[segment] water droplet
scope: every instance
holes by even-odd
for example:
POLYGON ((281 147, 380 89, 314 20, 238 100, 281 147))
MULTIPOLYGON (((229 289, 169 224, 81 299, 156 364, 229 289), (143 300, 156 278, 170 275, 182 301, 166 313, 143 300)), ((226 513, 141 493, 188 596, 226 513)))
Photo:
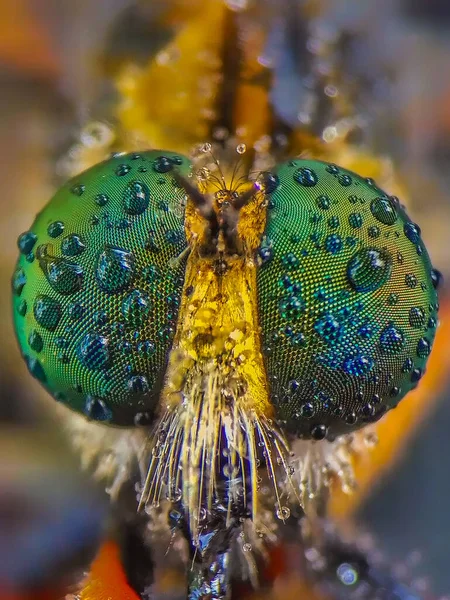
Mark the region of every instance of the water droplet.
POLYGON ((27 312, 27 308, 28 308, 26 300, 22 300, 19 304, 17 309, 20 316, 25 316, 27 312))
POLYGON ((287 520, 290 516, 291 512, 289 508, 285 506, 280 506, 282 507, 277 506, 276 511, 276 515, 278 519, 283 520, 287 520))
POLYGON ((337 229, 340 225, 339 217, 335 216, 333 216, 328 219, 328 226, 332 229, 337 229))
POLYGON ((107 338, 96 333, 88 333, 82 339, 78 347, 78 358, 83 365, 89 369, 101 369, 107 366, 110 361, 109 342, 107 338))
POLYGON ((66 349, 68 346, 68 340, 65 338, 61 336, 57 336, 54 341, 56 347, 60 348, 61 349, 66 349))
POLYGON ((325 250, 333 255, 337 254, 342 250, 343 246, 343 240, 339 235, 335 234, 330 234, 332 235, 327 236, 325 240, 325 250))
POLYGON ((151 413, 147 412, 137 412, 134 418, 134 425, 138 427, 145 427, 151 424, 153 420, 153 416, 151 413))
POLYGON ((64 223, 60 221, 57 221, 50 224, 47 229, 48 235, 53 238, 55 238, 59 236, 63 233, 64 229, 64 223))
POLYGON ((303 299, 297 296, 287 296, 289 297, 282 298, 279 302, 279 310, 281 317, 287 320, 293 320, 297 319, 301 316, 305 309, 305 303, 303 299))
POLYGON ((72 234, 65 237, 62 241, 61 245, 61 249, 62 253, 68 256, 75 256, 81 254, 85 250, 85 246, 80 237, 76 234, 72 234))
POLYGON ((61 317, 61 306, 56 300, 46 295, 38 295, 34 301, 33 310, 36 321, 43 327, 48 330, 54 330, 57 326, 61 317))
POLYGON ((371 202, 370 208, 373 215, 378 221, 382 223, 387 225, 391 225, 395 223, 397 219, 397 214, 396 207, 390 199, 386 197, 378 197, 371 202))
POLYGON ((283 255, 281 259, 284 266, 290 270, 294 270, 298 268, 300 264, 300 260, 299 259, 296 255, 292 253, 287 253, 289 254, 283 255))
POLYGON ((135 375, 130 378, 127 383, 127 386, 131 393, 136 394, 146 394, 150 392, 150 387, 147 378, 143 375, 135 375))
POLYGON ((165 173, 171 171, 173 168, 173 164, 169 157, 162 156, 158 156, 153 162, 153 170, 158 173, 165 173))
POLYGON ((139 326, 145 323, 149 315, 151 304, 149 297, 145 293, 135 289, 123 300, 122 307, 122 312, 127 322, 133 326, 139 326))
POLYGON ((294 180, 300 184, 305 187, 312 187, 316 185, 318 181, 317 175, 316 175, 315 171, 307 167, 301 167, 294 172, 293 176, 294 180))
POLYGON ((417 347, 417 353, 418 357, 423 358, 427 357, 430 354, 431 350, 431 345, 428 339, 424 337, 418 340, 417 347))
POLYGON ((337 175, 340 172, 338 167, 334 164, 328 164, 325 170, 329 173, 333 175, 337 175))
POLYGON ((147 340, 143 342, 140 342, 137 346, 137 352, 142 355, 148 357, 153 355, 156 351, 156 346, 153 341, 147 340))
POLYGON ((18 268, 15 272, 12 279, 12 288, 15 295, 20 297, 23 289, 27 281, 25 273, 22 268, 18 268))
POLYGON ((115 170, 115 174, 118 176, 124 176, 128 174, 131 170, 131 166, 125 163, 118 165, 115 170))
POLYGON ((341 583, 347 586, 352 586, 357 583, 359 578, 359 574, 355 567, 347 563, 343 563, 338 566, 336 573, 341 583))
POLYGON ((96 204, 101 207, 105 206, 108 202, 109 201, 109 197, 105 194, 98 194, 97 196, 96 194, 95 200, 96 204))
POLYGON ((368 229, 368 236, 375 239, 379 237, 381 233, 380 228, 377 226, 370 226, 368 229))
POLYGON ((351 213, 348 218, 348 221, 351 227, 355 229, 358 229, 362 227, 363 221, 362 215, 359 213, 351 213))
POLYGON ((26 363, 30 373, 33 377, 40 381, 40 382, 45 383, 47 378, 46 377, 45 372, 40 362, 35 358, 29 357, 25 357, 26 363))
POLYGON ((399 298, 398 294, 394 293, 390 293, 388 297, 387 302, 390 306, 392 306, 398 303, 399 298))
POLYGON ((161 277, 161 274, 157 266, 153 265, 147 265, 143 270, 142 274, 145 280, 151 283, 155 281, 161 277))
POLYGON ((358 354, 357 355, 349 356, 344 358, 343 367, 344 371, 349 374, 355 376, 361 376, 366 374, 371 371, 374 365, 373 359, 369 356, 358 354))
POLYGON ((441 273, 440 271, 436 269, 432 269, 431 273, 431 277, 432 283, 434 288, 437 289, 441 283, 443 278, 441 273))
POLYGON ((246 151, 246 145, 243 143, 239 144, 238 144, 236 148, 236 152, 241 155, 245 153, 246 151))
POLYGON ((74 293, 78 291, 82 288, 83 280, 83 272, 81 268, 78 264, 69 262, 64 259, 54 257, 49 254, 49 246, 43 245, 38 248, 38 256, 39 264, 49 283, 54 290, 64 295, 74 293))
POLYGON ((343 187, 347 187, 351 185, 352 183, 352 177, 347 174, 343 174, 338 177, 338 181, 343 187))
POLYGON ((172 230, 168 230, 165 234, 165 238, 169 244, 173 245, 177 245, 183 242, 184 240, 184 236, 182 232, 174 229, 172 230))
POLYGON ((312 418, 315 412, 313 404, 309 402, 305 402, 300 408, 300 416, 304 418, 312 418))
POLYGON ((268 194, 273 193, 277 189, 280 184, 279 177, 275 174, 267 171, 261 173, 259 179, 264 188, 265 193, 268 194))
POLYGON ((415 383, 419 381, 421 378, 423 374, 423 373, 422 369, 418 368, 416 368, 412 370, 410 378, 411 382, 415 383))
POLYGON ((84 312, 82 305, 78 304, 70 304, 68 308, 68 315, 70 319, 75 320, 79 320, 82 316, 84 312))
POLYGON ((41 335, 35 330, 33 330, 30 334, 28 340, 29 345, 31 349, 38 353, 42 351, 43 345, 43 341, 41 335))
POLYGON ((133 279, 135 260, 133 254, 123 249, 108 246, 100 254, 97 261, 96 272, 97 281, 102 290, 109 293, 113 293, 121 291, 127 288, 133 279))
POLYGON ((259 249, 258 254, 264 264, 270 261, 273 255, 273 249, 270 247, 263 247, 259 249))
POLYGON ((135 215, 141 214, 148 208, 150 196, 150 191, 147 185, 138 181, 134 181, 128 184, 123 195, 124 209, 128 214, 135 215))
POLYGON ((347 277, 352 287, 358 292, 372 292, 379 288, 387 282, 391 275, 392 269, 392 257, 386 250, 374 248, 363 248, 355 253, 350 259, 347 266, 347 277))
POLYGON ((413 244, 417 244, 420 240, 420 235, 421 231, 419 226, 411 222, 407 222, 404 226, 404 231, 405 235, 413 244))
POLYGON ((317 196, 316 203, 318 207, 319 208, 323 210, 327 210, 330 208, 331 204, 331 199, 326 195, 322 195, 318 197, 317 196))
POLYGON ((312 425, 310 432, 312 439, 319 441, 325 439, 325 438, 327 434, 327 427, 322 424, 312 425))
POLYGON ((99 310, 93 313, 93 321, 95 325, 100 326, 104 325, 107 323, 108 319, 107 313, 103 310, 99 310))
POLYGON ((72 194, 77 195, 75 196, 81 197, 83 194, 85 190, 85 185, 83 184, 75 184, 77 185, 73 185, 70 190, 72 194))
POLYGON ((112 420, 112 413, 111 409, 107 406, 103 400, 90 395, 89 394, 86 398, 84 409, 84 414, 91 419, 98 421, 102 421, 107 422, 112 420))
POLYGON ((28 231, 21 234, 18 239, 17 244, 21 254, 27 255, 31 252, 37 240, 37 236, 31 231, 28 231))
POLYGON ((414 288, 417 286, 418 282, 417 278, 414 274, 410 273, 409 273, 405 275, 405 284, 410 288, 414 288))
POLYGON ((342 336, 344 328, 340 321, 331 313, 326 313, 315 322, 314 327, 315 331, 325 340, 328 342, 338 340, 342 336))
POLYGON ((380 349, 384 354, 396 354, 402 350, 405 344, 405 338, 402 330, 398 328, 391 322, 388 326, 383 329, 380 335, 379 341, 380 349))

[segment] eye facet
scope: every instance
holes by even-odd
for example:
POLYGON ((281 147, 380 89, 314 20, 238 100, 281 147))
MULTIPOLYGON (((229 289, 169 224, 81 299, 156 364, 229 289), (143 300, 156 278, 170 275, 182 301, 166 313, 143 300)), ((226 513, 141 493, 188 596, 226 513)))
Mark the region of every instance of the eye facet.
POLYGON ((266 229, 260 249, 261 265, 258 274, 258 301, 268 379, 277 415, 285 430, 303 437, 320 439, 351 431, 379 418, 417 384, 423 373, 435 334, 438 304, 434 282, 437 278, 433 271, 417 225, 411 222, 398 200, 379 189, 373 182, 337 166, 317 161, 295 160, 277 167, 271 175, 266 229))
POLYGON ((189 160, 170 152, 150 151, 137 154, 119 155, 89 169, 61 188, 36 219, 30 230, 19 237, 18 244, 21 253, 13 280, 15 328, 21 349, 30 370, 57 400, 93 419, 124 425, 151 419, 162 384, 183 285, 185 262, 177 259, 187 246, 184 229, 184 191, 176 183, 171 172, 175 167, 182 174, 187 175, 191 167, 189 160))

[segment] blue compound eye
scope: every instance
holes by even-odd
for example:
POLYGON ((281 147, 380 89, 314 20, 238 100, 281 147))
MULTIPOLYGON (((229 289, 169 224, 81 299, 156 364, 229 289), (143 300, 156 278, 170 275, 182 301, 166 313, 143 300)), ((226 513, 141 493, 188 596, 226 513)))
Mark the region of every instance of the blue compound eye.
POLYGON ((18 243, 21 254, 13 280, 14 321, 19 344, 31 372, 61 402, 93 419, 123 425, 151 420, 161 388, 176 321, 184 277, 185 261, 176 260, 187 246, 184 229, 184 192, 173 179, 173 169, 187 176, 191 167, 189 160, 169 152, 153 151, 114 157, 82 173, 60 189, 36 219, 30 230, 20 236, 18 243))
POLYGON ((411 222, 396 198, 388 196, 371 181, 337 166, 315 161, 295 160, 277 167, 270 176, 269 203, 266 228, 260 251, 261 266, 258 273, 258 305, 271 398, 284 429, 299 436, 320 439, 351 431, 379 418, 402 399, 420 381, 434 339, 437 319, 436 273, 432 268, 417 225, 411 222))

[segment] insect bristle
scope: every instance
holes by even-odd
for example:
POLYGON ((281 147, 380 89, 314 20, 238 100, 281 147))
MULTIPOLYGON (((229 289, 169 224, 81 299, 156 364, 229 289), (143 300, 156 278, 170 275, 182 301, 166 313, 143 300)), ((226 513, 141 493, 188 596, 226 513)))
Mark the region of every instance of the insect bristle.
POLYGON ((275 429, 269 420, 247 408, 245 400, 239 393, 238 383, 224 378, 216 364, 212 363, 196 369, 190 374, 183 391, 182 401, 167 410, 162 416, 156 429, 150 463, 140 505, 157 505, 165 492, 166 499, 176 502, 182 500, 183 510, 194 541, 198 540, 204 517, 219 506, 226 510, 226 522, 228 526, 237 515, 255 520, 258 513, 258 498, 260 466, 265 466, 271 481, 276 502, 280 506, 281 486, 286 479, 288 450, 284 439, 275 429))

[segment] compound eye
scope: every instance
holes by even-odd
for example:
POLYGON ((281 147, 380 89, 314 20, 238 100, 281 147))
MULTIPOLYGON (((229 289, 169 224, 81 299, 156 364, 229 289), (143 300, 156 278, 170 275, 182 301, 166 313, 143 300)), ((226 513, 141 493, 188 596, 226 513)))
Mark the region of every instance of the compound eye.
POLYGON ((187 247, 184 226, 184 192, 175 181, 172 173, 175 166, 181 174, 188 175, 191 165, 187 159, 170 152, 150 151, 116 156, 82 173, 61 188, 37 217, 30 230, 19 236, 18 245, 21 253, 13 279, 14 324, 21 350, 31 372, 57 400, 93 419, 123 425, 151 421, 163 380, 176 320, 184 278, 185 261, 177 259, 187 247))
POLYGON ((397 199, 380 190, 371 179, 366 179, 335 165, 316 161, 294 160, 280 166, 271 174, 270 181, 266 229, 259 252, 261 261, 258 277, 259 315, 272 400, 278 417, 287 431, 300 436, 320 439, 351 431, 378 419, 415 387, 423 374, 435 335, 438 305, 435 284, 438 279, 420 236, 420 228, 411 221, 397 199))

